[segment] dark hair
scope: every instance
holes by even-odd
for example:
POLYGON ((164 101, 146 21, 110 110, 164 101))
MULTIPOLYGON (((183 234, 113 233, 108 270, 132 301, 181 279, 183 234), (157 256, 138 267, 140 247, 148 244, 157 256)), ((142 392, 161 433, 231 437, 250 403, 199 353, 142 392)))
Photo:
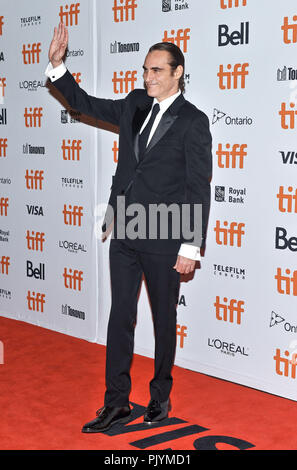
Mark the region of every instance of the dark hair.
MULTIPOLYGON (((180 48, 173 43, 169 42, 161 42, 155 44, 149 48, 149 53, 156 50, 165 51, 167 51, 171 56, 171 60, 169 64, 173 70, 177 68, 180 64, 184 69, 185 60, 184 56, 180 48)), ((184 73, 183 73, 179 80, 179 88, 183 94, 185 91, 184 73)))

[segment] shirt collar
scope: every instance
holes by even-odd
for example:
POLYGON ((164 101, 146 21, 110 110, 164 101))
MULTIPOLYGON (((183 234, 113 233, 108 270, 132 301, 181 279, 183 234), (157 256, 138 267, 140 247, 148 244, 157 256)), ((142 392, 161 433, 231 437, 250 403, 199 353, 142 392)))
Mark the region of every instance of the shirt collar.
POLYGON ((181 90, 178 90, 178 92, 165 99, 160 102, 155 98, 154 97, 153 105, 154 107, 154 104, 158 103, 160 107, 160 112, 161 110, 162 114, 168 109, 175 100, 181 93, 181 90))

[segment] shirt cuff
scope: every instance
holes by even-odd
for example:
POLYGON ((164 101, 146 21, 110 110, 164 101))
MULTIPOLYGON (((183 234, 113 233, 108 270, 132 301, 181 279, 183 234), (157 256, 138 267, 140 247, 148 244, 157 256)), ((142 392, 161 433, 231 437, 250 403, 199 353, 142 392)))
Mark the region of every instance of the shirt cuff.
POLYGON ((197 261, 199 261, 201 260, 200 253, 200 248, 192 245, 185 244, 181 244, 180 249, 178 253, 178 255, 197 261))
POLYGON ((45 75, 53 82, 58 79, 62 77, 65 73, 67 69, 64 63, 63 62, 58 66, 54 68, 53 67, 50 61, 45 71, 45 75))

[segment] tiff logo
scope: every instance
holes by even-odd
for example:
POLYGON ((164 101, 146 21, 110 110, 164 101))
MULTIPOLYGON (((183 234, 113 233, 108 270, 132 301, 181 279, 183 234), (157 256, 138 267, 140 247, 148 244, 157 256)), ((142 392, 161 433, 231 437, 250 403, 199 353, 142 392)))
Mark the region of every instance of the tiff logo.
POLYGON ((77 226, 75 225, 81 226, 82 219, 83 215, 83 206, 75 206, 69 205, 68 210, 66 204, 64 204, 63 214, 64 216, 64 224, 66 225, 70 225, 77 226))
POLYGON ((283 36, 283 40, 285 44, 297 43, 297 15, 294 15, 293 18, 294 23, 289 24, 289 19, 288 17, 284 17, 284 24, 281 26, 281 30, 284 32, 283 36))
POLYGON ((114 13, 114 22, 119 23, 117 22, 129 21, 131 15, 131 20, 134 21, 135 19, 135 11, 137 7, 137 5, 136 0, 114 0, 114 4, 112 10, 114 13))
POLYGON ((79 83, 77 84, 81 83, 81 72, 77 72, 79 73, 72 73, 73 76, 76 82, 77 83, 79 83))
POLYGON ((63 277, 64 279, 64 284, 65 288, 75 290, 81 291, 81 289, 83 278, 83 271, 75 270, 72 273, 72 269, 70 268, 68 273, 66 266, 64 269, 63 277))
POLYGON ((3 28, 2 28, 4 24, 4 20, 3 22, 4 16, 0 16, 0 36, 2 36, 3 32, 3 28))
POLYGON ((186 332, 187 328, 186 326, 177 324, 176 327, 176 336, 180 338, 179 347, 182 349, 184 346, 184 338, 187 337, 187 333, 186 332))
POLYGON ((71 4, 69 10, 69 5, 65 5, 64 9, 63 10, 63 6, 60 6, 59 16, 62 23, 64 23, 64 18, 65 20, 65 25, 66 27, 76 25, 78 25, 78 16, 80 12, 79 8, 80 4, 81 3, 77 3, 75 4, 71 4))
POLYGON ((137 71, 131 71, 129 70, 125 72, 125 76, 123 78, 124 72, 122 71, 119 72, 119 78, 117 72, 114 72, 112 81, 113 83, 113 91, 115 94, 122 93, 128 93, 129 91, 133 91, 135 87, 135 83, 137 80, 137 71), (118 87, 119 84, 119 89, 118 87))
POLYGON ((27 239, 27 246, 28 250, 39 251, 43 252, 43 248, 45 240, 45 233, 43 232, 36 232, 27 230, 26 241, 27 239))
POLYGON ((29 175, 29 171, 27 168, 25 175, 26 184, 26 188, 30 190, 41 190, 43 189, 44 171, 42 170, 30 170, 30 174, 29 175))
POLYGON ((236 7, 236 8, 240 6, 246 6, 247 4, 247 0, 220 0, 220 3, 221 9, 224 9, 236 7))
POLYGON ((230 168, 230 163, 232 169, 236 168, 243 169, 244 165, 244 159, 247 155, 247 144, 235 144, 232 146, 232 150, 230 150, 230 144, 226 144, 223 151, 223 146, 220 142, 218 145, 218 149, 216 153, 218 157, 218 164, 219 168, 230 168))
POLYGON ((43 313, 44 311, 45 298, 45 294, 32 292, 29 290, 27 294, 27 305, 29 310, 31 311, 35 311, 43 313))
POLYGON ((231 222, 228 228, 229 223, 226 221, 222 222, 225 228, 221 227, 221 222, 217 219, 214 230, 216 234, 216 243, 219 245, 223 245, 228 246, 226 245, 241 247, 242 245, 242 236, 246 233, 242 230, 246 225, 243 223, 231 222), (222 234, 222 239, 220 238, 222 234))
POLYGON ((0 78, 0 98, 5 96, 6 79, 5 77, 1 77, 3 78, 0 78))
POLYGON ((287 357, 282 357, 280 353, 280 349, 278 348, 277 347, 275 356, 273 358, 275 361, 276 369, 276 373, 279 375, 284 375, 285 377, 289 377, 293 379, 297 378, 296 377, 296 373, 297 355, 296 353, 293 354, 291 359, 289 359, 290 354, 289 351, 285 350, 283 354, 287 357), (280 367, 282 363, 283 367, 280 367))
POLYGON ((219 71, 217 75, 219 79, 219 87, 221 90, 230 89, 238 89, 238 81, 240 81, 239 88, 244 89, 246 85, 246 77, 249 73, 247 69, 249 67, 249 63, 244 63, 242 64, 238 63, 234 65, 233 70, 232 69, 232 65, 230 64, 227 65, 227 71, 224 70, 224 65, 221 64, 219 67, 219 71))
POLYGON ((9 198, 0 197, 0 216, 7 216, 7 211, 9 204, 9 198))
POLYGON ((114 141, 114 145, 112 149, 113 153, 113 160, 116 164, 118 161, 118 150, 119 152, 118 142, 116 141, 114 141))
POLYGON ((275 278, 277 282, 277 289, 278 293, 282 294, 289 295, 297 296, 297 270, 294 271, 291 277, 290 278, 291 273, 290 269, 286 269, 285 271, 286 275, 283 275, 282 272, 281 268, 277 268, 277 273, 275 276, 275 278))
POLYGON ((231 299, 228 305, 228 298, 226 297, 223 298, 223 303, 220 302, 220 297, 216 295, 216 301, 214 304, 216 313, 216 317, 218 320, 222 320, 226 322, 234 323, 234 318, 236 315, 236 322, 239 326, 241 324, 242 314, 244 311, 243 304, 244 306, 244 301, 241 300, 231 299))
POLYGON ((277 199, 279 200, 278 208, 280 212, 297 213, 297 188, 295 189, 295 193, 293 194, 289 194, 293 192, 293 187, 291 186, 288 187, 288 193, 284 193, 284 186, 280 186, 279 191, 277 195, 277 199))
POLYGON ((290 106, 291 110, 288 110, 286 106, 287 106, 285 102, 281 102, 281 111, 280 109, 279 114, 281 117, 281 127, 286 130, 289 129, 295 129, 295 125, 297 113, 297 109, 293 109, 295 108, 295 103, 290 102, 290 106))
POLYGON ((38 63, 40 62, 41 44, 39 41, 38 43, 28 44, 26 49, 26 45, 24 43, 23 46, 22 52, 23 58, 23 62, 25 65, 38 63))
POLYGON ((187 52, 188 48, 187 48, 190 37, 189 32, 190 34, 190 28, 185 28, 187 29, 178 29, 176 35, 175 34, 175 30, 171 30, 170 34, 172 35, 169 38, 167 30, 165 31, 164 32, 164 36, 162 40, 162 42, 170 42, 177 45, 178 47, 183 50, 184 53, 187 52), (182 43, 183 45, 183 49, 182 49, 181 44, 182 43))
POLYGON ((7 153, 6 150, 8 146, 7 141, 9 140, 6 138, 0 138, 0 157, 7 157, 7 153))
POLYGON ((62 146, 61 145, 62 151, 62 156, 63 160, 68 161, 80 161, 80 152, 82 148, 81 146, 82 140, 72 140, 72 142, 69 138, 66 145, 66 139, 63 139, 62 146))
POLYGON ((8 268, 10 265, 10 257, 6 256, 2 256, 0 259, 0 273, 3 274, 8 275, 8 268))
POLYGON ((42 112, 43 108, 41 107, 35 107, 34 109, 30 108, 28 112, 28 108, 25 108, 24 116, 25 120, 25 126, 28 127, 41 127, 41 119, 43 116, 42 112))

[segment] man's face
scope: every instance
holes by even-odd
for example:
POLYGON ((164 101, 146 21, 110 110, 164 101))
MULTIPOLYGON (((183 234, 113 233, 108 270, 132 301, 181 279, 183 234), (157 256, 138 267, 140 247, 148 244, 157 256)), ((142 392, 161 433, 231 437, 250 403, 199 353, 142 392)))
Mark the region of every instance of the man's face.
POLYGON ((179 88, 179 79, 183 72, 183 66, 178 66, 174 71, 169 64, 171 57, 169 52, 165 51, 156 50, 149 53, 146 57, 143 67, 144 71, 143 73, 144 83, 147 93, 151 97, 156 98, 159 102, 176 93, 179 88))

